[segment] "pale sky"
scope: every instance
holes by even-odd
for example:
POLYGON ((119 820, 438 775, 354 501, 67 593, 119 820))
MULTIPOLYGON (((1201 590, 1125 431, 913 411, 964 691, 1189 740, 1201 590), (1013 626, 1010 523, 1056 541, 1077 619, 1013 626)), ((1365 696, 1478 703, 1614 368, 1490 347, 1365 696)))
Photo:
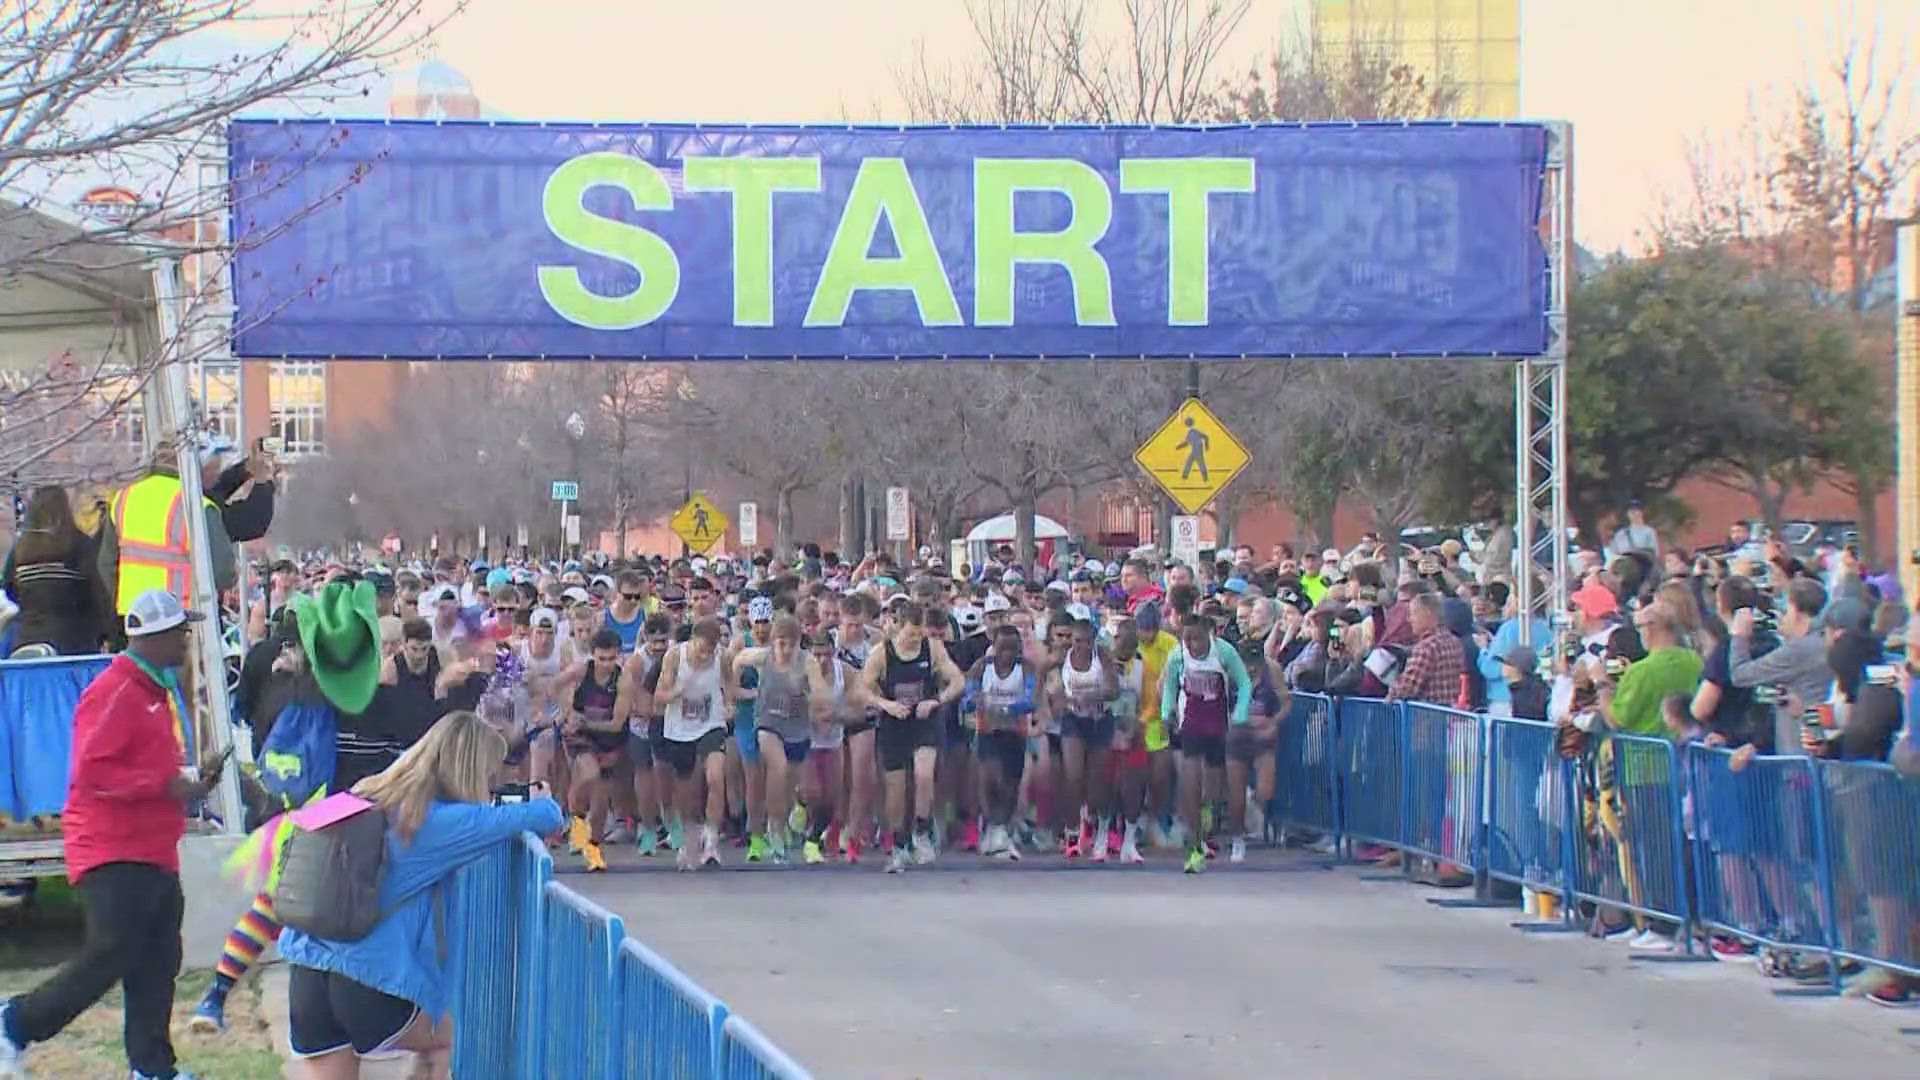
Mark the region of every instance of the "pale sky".
MULTIPOLYGON (((934 55, 956 56, 974 44, 959 0, 545 0, 473 0, 472 9, 441 32, 437 55, 467 75, 488 107, 520 119, 763 121, 902 119, 891 72, 909 61, 919 38, 934 55)), ((1882 27, 1882 43, 1920 42, 1920 0, 1849 4, 1825 0, 1523 0, 1523 109, 1528 118, 1569 119, 1576 129, 1575 236, 1599 251, 1633 248, 1661 193, 1683 182, 1683 139, 1739 124, 1751 94, 1788 83, 1821 62, 1824 47, 1849 28, 1882 27)), ((1299 16, 1300 0, 1255 0, 1229 71, 1238 71, 1299 16)), ((1908 85, 1920 88, 1920 60, 1908 85)))

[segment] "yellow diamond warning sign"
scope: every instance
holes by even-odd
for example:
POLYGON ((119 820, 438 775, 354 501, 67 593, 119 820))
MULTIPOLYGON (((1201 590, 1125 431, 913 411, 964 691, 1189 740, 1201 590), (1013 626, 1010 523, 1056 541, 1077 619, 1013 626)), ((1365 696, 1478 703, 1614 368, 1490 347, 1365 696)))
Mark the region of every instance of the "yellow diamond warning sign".
POLYGON ((694 553, 704 553, 723 538, 730 524, 728 517, 703 493, 696 492, 670 519, 670 527, 694 553))
POLYGON ((1195 398, 1190 398, 1150 437, 1135 451, 1134 460, 1188 514, 1197 514, 1249 464, 1250 455, 1220 419, 1195 398))

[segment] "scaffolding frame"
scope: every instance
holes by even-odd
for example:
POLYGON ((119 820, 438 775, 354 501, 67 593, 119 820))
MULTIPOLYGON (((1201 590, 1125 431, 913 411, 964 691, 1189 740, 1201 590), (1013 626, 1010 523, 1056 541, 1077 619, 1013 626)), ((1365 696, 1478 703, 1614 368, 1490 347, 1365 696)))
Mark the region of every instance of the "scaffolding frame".
MULTIPOLYGON (((1571 254, 1571 124, 1549 121, 1547 157, 1542 179, 1542 220, 1548 279, 1548 345, 1543 356, 1521 358, 1514 371, 1515 469, 1515 586, 1521 611, 1557 627, 1567 611, 1569 561, 1567 483, 1567 361, 1569 346, 1568 299, 1575 267, 1571 254), (1544 589, 1538 588, 1540 573, 1550 574, 1544 589)), ((1520 642, 1534 646, 1532 617, 1521 619, 1520 642)))

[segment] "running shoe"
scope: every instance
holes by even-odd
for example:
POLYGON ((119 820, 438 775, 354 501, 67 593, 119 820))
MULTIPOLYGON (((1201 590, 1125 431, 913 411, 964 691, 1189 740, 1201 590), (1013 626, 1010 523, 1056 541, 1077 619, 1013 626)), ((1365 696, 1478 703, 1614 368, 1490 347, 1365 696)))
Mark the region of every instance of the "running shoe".
POLYGON ((1124 831, 1119 822, 1115 821, 1106 831, 1106 847, 1111 852, 1117 852, 1121 845, 1124 831))
POLYGON ((910 863, 910 858, 908 847, 904 845, 896 845, 889 858, 886 867, 886 873, 891 874, 905 873, 910 863))
POLYGON ((1005 850, 1010 841, 1005 827, 1001 825, 993 825, 987 831, 977 846, 978 853, 984 856, 989 856, 997 854, 1005 850))
POLYGON ((787 865, 790 861, 786 833, 770 834, 768 841, 769 856, 776 865, 787 865))
POLYGON ((843 854, 845 862, 849 864, 859 864, 862 851, 862 845, 858 837, 853 835, 847 835, 845 839, 843 854))
POLYGON ((677 852, 682 850, 685 846, 685 838, 683 825, 679 816, 675 815, 668 820, 666 827, 666 838, 668 846, 677 852))
POLYGON ((1165 830, 1164 842, 1161 846, 1183 848, 1188 846, 1189 830, 1184 821, 1175 820, 1169 828, 1165 830))
POLYGON ((1080 839, 1078 833, 1070 832, 1061 837, 1060 848, 1061 852, 1066 859, 1077 860, 1081 855, 1080 839))
POLYGON ((762 834, 754 833, 747 845, 747 853, 746 858, 748 862, 756 863, 760 862, 770 854, 770 847, 762 834))
POLYGON ((818 865, 825 861, 821 846, 819 842, 809 839, 803 844, 803 860, 808 865, 818 865))
POLYGON ((628 842, 633 839, 633 830, 623 821, 616 821, 608 830, 603 842, 607 844, 614 845, 628 842))
POLYGON ((587 872, 605 872, 608 867, 600 844, 589 841, 581 850, 587 872))
POLYGON ((1138 827, 1130 824, 1125 831, 1119 850, 1119 861, 1125 865, 1137 865, 1145 863, 1138 846, 1138 827))
POLYGON ((1204 842, 1205 857, 1210 860, 1217 858, 1220 850, 1219 842, 1217 837, 1208 836, 1204 842))
POLYGON ((1643 930, 1628 941, 1627 948, 1642 953, 1672 953, 1676 947, 1673 940, 1649 928, 1643 930))
MULTIPOLYGON (((156 1074, 148 1074, 135 1070, 130 1070, 128 1076, 130 1080, 161 1080, 156 1074)), ((185 1070, 176 1068, 172 1075, 172 1080, 198 1080, 197 1076, 185 1070)))
POLYGON ((1037 829, 1032 833, 1029 845, 1037 854, 1049 854, 1055 850, 1055 837, 1050 831, 1037 829))
POLYGON ((591 842, 591 834, 588 822, 585 817, 576 815, 571 820, 567 837, 568 851, 570 855, 580 855, 587 844, 591 842))
POLYGON ((977 819, 969 819, 963 827, 959 842, 959 849, 963 852, 981 852, 982 832, 977 819))
POLYGON ((682 846, 676 850, 676 868, 680 871, 694 871, 697 867, 696 860, 691 846, 682 846))
POLYGON ((798 835, 806 832, 809 818, 806 807, 797 801, 791 808, 787 818, 788 828, 798 835))
POLYGON ((935 861, 939 848, 934 838, 926 833, 916 833, 913 839, 911 852, 914 865, 927 865, 935 861))
POLYGON ((1018 862, 1021 858, 1018 839, 1008 837, 1006 844, 997 854, 998 859, 1009 862, 1018 862))
MULTIPOLYGON (((1902 1009, 1920 1008, 1920 994, 1910 989, 1899 981, 1889 981, 1863 995, 1871 1002, 1882 1007, 1902 1009)), ((4 1062, 4 1050, 0 1048, 0 1062, 4 1062)))
POLYGON ((1090 841, 1092 846, 1088 854, 1089 860, 1094 863, 1105 863, 1108 859, 1109 853, 1108 836, 1105 830, 1099 830, 1090 841))
POLYGON ((643 857, 651 857, 656 851, 658 847, 658 834, 655 829, 643 827, 637 831, 636 844, 639 855, 643 857))
POLYGON ((839 823, 831 821, 822 836, 821 843, 824 851, 833 852, 841 850, 841 843, 842 829, 839 823))
POLYGON ((722 865, 719 849, 719 839, 717 833, 710 828, 703 831, 703 840, 702 865, 718 867, 722 865))
POLYGON ((1184 865, 1184 874, 1198 874, 1204 872, 1206 868, 1206 854, 1201 848, 1193 848, 1189 852, 1184 865))
POLYGON ((1738 957, 1751 957, 1753 953, 1753 945, 1746 944, 1731 934, 1715 934, 1707 944, 1716 956, 1731 959, 1738 957))
MULTIPOLYGON (((217 980, 207 991, 193 1013, 187 1025, 190 1032, 201 1034, 217 1034, 225 1031, 224 1006, 227 991, 217 980)), ((4 1060, 4 1051, 0 1051, 0 1060, 4 1060)))
POLYGON ((1237 836, 1232 839, 1230 849, 1229 862, 1236 865, 1244 863, 1246 856, 1246 838, 1242 836, 1237 836))
MULTIPOLYGON (((1152 818, 1147 821, 1145 828, 1145 839, 1148 846, 1158 848, 1168 846, 1168 835, 1158 818, 1152 818)), ((1139 841, 1138 829, 1136 825, 1136 845, 1139 841)))
MULTIPOLYGON (((0 1077, 9 1080, 26 1080, 29 1074, 25 1070, 24 1063, 25 1047, 16 1045, 2 1033, 0 1033, 0 1077)), ((9 1004, 0 1004, 0 1031, 4 1033, 6 1016, 13 1007, 9 1004)))

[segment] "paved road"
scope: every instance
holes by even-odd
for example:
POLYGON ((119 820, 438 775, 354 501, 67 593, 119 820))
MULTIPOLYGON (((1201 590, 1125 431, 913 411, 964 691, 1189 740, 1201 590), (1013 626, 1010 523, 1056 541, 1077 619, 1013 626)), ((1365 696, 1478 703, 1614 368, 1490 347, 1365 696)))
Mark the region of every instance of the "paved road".
POLYGON ((1622 945, 1563 935, 1525 935, 1508 927, 1517 911, 1445 910, 1422 901, 1438 893, 1298 853, 1257 852, 1247 865, 1188 879, 1166 857, 1145 868, 1066 867, 1056 859, 1009 865, 956 856, 896 878, 869 867, 743 868, 682 875, 660 860, 618 862, 610 875, 563 874, 567 883, 622 915, 632 931, 761 1027, 820 1078, 1263 1078, 1267 1077, 1542 1078, 1904 1078, 1920 1077, 1920 1011, 1883 1010, 1861 1000, 1778 998, 1749 964, 1635 964, 1622 945))

